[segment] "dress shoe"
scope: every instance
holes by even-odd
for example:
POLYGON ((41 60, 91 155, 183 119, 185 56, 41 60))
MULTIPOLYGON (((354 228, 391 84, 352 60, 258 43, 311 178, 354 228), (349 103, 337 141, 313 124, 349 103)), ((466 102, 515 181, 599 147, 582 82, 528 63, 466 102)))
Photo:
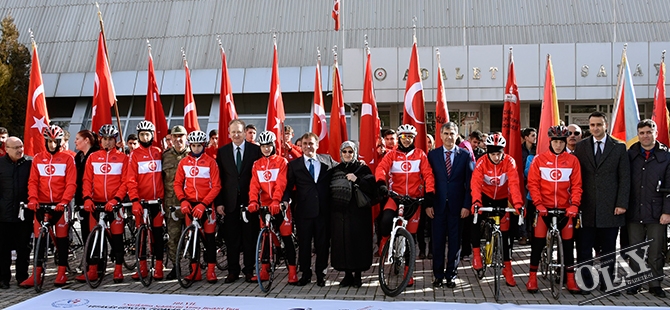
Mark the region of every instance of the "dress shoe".
POLYGON ((666 294, 661 287, 651 287, 650 289, 649 287, 649 292, 653 294, 655 296, 661 298, 666 298, 666 294))
POLYGON ((239 275, 233 274, 228 274, 226 278, 224 279, 224 283, 232 283, 236 281, 240 278, 239 275))
POLYGON ((635 295, 639 292, 640 288, 639 286, 635 286, 627 289, 626 292, 627 295, 635 295))
POLYGON ((346 274, 342 281, 339 284, 340 287, 345 287, 352 286, 354 282, 354 278, 353 275, 349 274, 346 274))
POLYGON ((423 260, 424 258, 425 260, 426 256, 424 252, 422 251, 421 251, 418 256, 418 258, 423 260))
POLYGON ((354 283, 353 281, 352 287, 356 288, 360 288, 362 285, 362 280, 360 276, 354 278, 354 283))
POLYGON ((443 279, 435 279, 432 284, 434 288, 439 288, 443 287, 443 279))
POLYGON ((447 278, 446 287, 449 288, 455 288, 456 286, 455 278, 456 280, 455 276, 454 278, 448 279, 447 278))
POLYGON ((426 257, 428 259, 433 259, 433 254, 432 253, 428 253, 426 257))
POLYGON ((325 279, 321 278, 322 279, 317 279, 317 283, 316 281, 317 286, 322 287, 324 287, 326 283, 325 279))
MULTIPOLYGON (((604 293, 607 293, 607 289, 605 285, 603 284, 601 284, 599 290, 604 293)), ((612 292, 610 295, 614 297, 617 297, 621 295, 621 292, 619 291, 614 291, 616 292, 612 292)))
POLYGON ((298 281, 297 286, 304 286, 310 283, 311 283, 311 277, 309 278, 303 277, 298 281))
POLYGON ((172 268, 172 270, 166 275, 165 279, 168 280, 172 280, 176 279, 176 268, 172 268))
POLYGON ((253 275, 254 274, 245 274, 244 279, 245 277, 245 282, 249 283, 253 283, 257 282, 257 278, 256 280, 252 279, 254 278, 253 275))
POLYGON ((9 289, 10 287, 8 282, 0 282, 0 289, 9 289))
POLYGON ((519 245, 527 245, 528 240, 527 239, 526 237, 521 237, 518 242, 519 245))

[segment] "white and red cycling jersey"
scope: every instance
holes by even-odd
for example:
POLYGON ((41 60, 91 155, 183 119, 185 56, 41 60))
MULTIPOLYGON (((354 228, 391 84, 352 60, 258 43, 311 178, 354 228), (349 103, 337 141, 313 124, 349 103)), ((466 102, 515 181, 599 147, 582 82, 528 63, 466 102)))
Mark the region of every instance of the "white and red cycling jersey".
POLYGON ((519 206, 523 205, 517 168, 515 161, 511 156, 504 154, 498 164, 495 164, 490 160, 488 155, 480 157, 477 162, 471 178, 471 192, 473 204, 478 204, 482 207, 482 194, 494 200, 499 200, 507 198, 511 202, 513 206, 519 206))
POLYGON ((164 195, 164 191, 162 175, 162 153, 159 147, 152 146, 148 148, 142 146, 132 151, 130 155, 129 166, 127 170, 127 176, 126 180, 128 188, 128 194, 131 201, 163 199, 164 195))
POLYGON ((407 195, 414 198, 424 197, 424 193, 433 192, 435 183, 433 174, 425 152, 419 149, 414 149, 407 153, 394 149, 387 153, 376 168, 375 175, 377 181, 388 181, 389 189, 401 195, 407 195))
POLYGON ((28 183, 28 197, 29 201, 36 201, 41 204, 56 204, 60 203, 67 204, 73 199, 76 189, 76 168, 74 158, 70 155, 64 152, 58 152, 53 155, 47 151, 43 151, 34 156, 32 164, 30 177, 28 183))
POLYGON ((284 191, 287 185, 287 159, 281 156, 275 154, 268 157, 263 157, 255 161, 252 168, 252 175, 249 194, 250 203, 260 201, 260 205, 265 206, 269 206, 274 203, 278 204, 281 202, 284 191))
POLYGON ((83 179, 82 192, 84 199, 91 199, 95 202, 100 203, 105 203, 115 198, 119 202, 125 197, 128 188, 125 179, 127 172, 129 159, 125 154, 115 149, 109 151, 103 150, 97 151, 88 156, 83 179))
POLYGON ((221 190, 221 184, 218 167, 216 161, 211 157, 203 152, 199 157, 195 157, 189 154, 180 161, 175 176, 173 184, 176 198, 181 201, 185 200, 194 203, 201 203, 207 206, 210 206, 221 190))
POLYGON ((582 189, 581 168, 577 157, 565 152, 557 155, 550 151, 546 151, 533 159, 528 174, 528 189, 535 205, 547 208, 557 207, 561 209, 565 209, 571 206, 579 206, 581 201, 582 189))

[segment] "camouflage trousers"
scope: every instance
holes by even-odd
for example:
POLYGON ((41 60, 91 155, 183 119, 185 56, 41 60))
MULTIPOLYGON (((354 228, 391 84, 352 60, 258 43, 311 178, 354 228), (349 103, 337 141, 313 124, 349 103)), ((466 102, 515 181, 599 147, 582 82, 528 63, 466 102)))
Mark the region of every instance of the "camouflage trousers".
POLYGON ((168 256, 169 260, 176 264, 176 253, 178 245, 179 240, 181 236, 183 228, 185 224, 184 216, 179 209, 175 213, 176 221, 171 214, 166 214, 165 219, 169 239, 167 243, 168 251, 168 256))

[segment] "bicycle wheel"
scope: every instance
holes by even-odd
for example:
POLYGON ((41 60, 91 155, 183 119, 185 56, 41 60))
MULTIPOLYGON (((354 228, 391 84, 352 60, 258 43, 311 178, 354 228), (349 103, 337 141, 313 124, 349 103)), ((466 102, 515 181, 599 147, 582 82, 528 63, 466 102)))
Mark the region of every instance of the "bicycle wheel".
POLYGON ((270 291, 273 282, 275 262, 274 251, 274 247, 271 240, 272 236, 272 232, 266 227, 259 232, 256 247, 256 258, 255 269, 258 283, 262 292, 266 293, 270 291), (270 276, 265 280, 261 275, 265 264, 270 266, 270 270, 265 270, 270 276))
POLYGON ((548 270, 552 296, 553 296, 555 300, 559 298, 562 287, 564 281, 563 277, 564 273, 563 252, 562 241, 559 233, 553 233, 550 239, 550 243, 547 244, 547 249, 553 249, 550 251, 548 251, 547 256, 550 262, 548 270))
POLYGON ((82 260, 83 262, 83 270, 85 271, 89 270, 90 266, 97 266, 97 279, 90 279, 88 272, 84 272, 85 278, 88 285, 92 288, 97 288, 101 283, 104 277, 106 269, 109 248, 107 236, 105 236, 105 232, 101 226, 96 226, 91 232, 88 237, 85 246, 85 255, 82 260))
MULTIPOLYGON (((81 273, 83 266, 83 262, 80 258, 84 256, 84 250, 85 242, 82 238, 78 230, 74 226, 74 221, 69 222, 69 249, 68 262, 73 261, 73 262, 80 261, 74 271, 76 273, 81 273)), ((70 269, 70 263, 68 263, 68 269, 70 269)))
POLYGON ((148 271, 146 276, 142 276, 142 272, 137 271, 141 282, 146 288, 151 284, 152 280, 153 268, 154 270, 155 257, 153 251, 153 240, 152 233, 148 226, 145 225, 141 225, 137 232, 136 249, 136 258, 138 262, 141 260, 142 256, 144 256, 146 260, 147 264, 147 269, 148 271))
MULTIPOLYGON (((541 257, 539 265, 539 269, 544 279, 547 279, 548 275, 547 271, 549 263, 547 257, 547 248, 546 244, 541 253, 541 257)), ((547 245, 549 242, 549 238, 548 237, 545 239, 547 245)))
POLYGON ((38 293, 42 292, 42 287, 44 282, 45 272, 47 268, 48 254, 49 234, 46 228, 42 227, 39 232, 39 236, 37 237, 33 255, 34 255, 33 264, 34 290, 38 293))
POLYGON ((380 285, 383 291, 387 296, 394 297, 403 292, 412 276, 414 269, 414 264, 416 257, 416 251, 414 241, 410 233, 404 229, 398 229, 392 246, 390 241, 385 244, 380 258, 379 269, 379 279, 380 285))
MULTIPOLYGON (((196 278, 197 275, 194 274, 193 265, 199 267, 200 259, 200 251, 198 251, 197 233, 195 227, 196 226, 188 226, 182 233, 178 243, 176 262, 175 264, 176 272, 176 276, 180 285, 184 288, 190 287, 196 278)), ((195 270, 196 273, 201 271, 195 270)))
MULTIPOLYGON (((482 268, 479 270, 475 270, 477 276, 479 280, 483 279, 486 273, 487 267, 491 261, 491 245, 492 247, 491 240, 491 232, 492 228, 488 221, 483 221, 482 227, 482 236, 486 243, 482 252, 480 250, 481 254, 482 268)), ((480 243, 481 245, 481 240, 480 243)))
POLYGON ((498 301, 500 293, 501 277, 503 265, 503 240, 501 232, 494 232, 492 240, 492 266, 494 273, 494 286, 495 300, 498 301))
POLYGON ((227 253, 227 249, 226 245, 224 241, 221 241, 221 243, 217 244, 216 253, 216 265, 219 270, 223 271, 228 269, 227 253))
POLYGON ((135 221, 130 217, 125 220, 123 237, 124 251, 124 260, 123 264, 127 270, 135 270, 137 263, 136 252, 135 248, 136 244, 136 232, 135 221))

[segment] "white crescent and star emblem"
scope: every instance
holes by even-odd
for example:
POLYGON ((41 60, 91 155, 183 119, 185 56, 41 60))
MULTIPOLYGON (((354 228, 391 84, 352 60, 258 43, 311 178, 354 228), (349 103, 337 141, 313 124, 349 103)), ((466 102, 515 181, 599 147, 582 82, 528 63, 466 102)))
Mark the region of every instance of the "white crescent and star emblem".
POLYGON ((556 169, 555 169, 551 171, 550 176, 552 179, 553 180, 560 180, 562 177, 562 172, 560 170, 556 169))
POLYGON ((267 181, 271 180, 272 176, 272 173, 270 171, 266 171, 263 173, 263 177, 265 181, 267 181))
POLYGON ((44 170, 47 175, 52 175, 54 174, 56 169, 53 165, 50 164, 45 166, 44 170))
POLYGON ((413 165, 409 162, 403 162, 401 166, 401 169, 406 172, 411 170, 412 166, 413 165))
POLYGON ((100 170, 101 172, 106 174, 107 173, 111 171, 111 165, 109 164, 104 164, 100 166, 100 170))
POLYGON ((157 163, 156 165, 155 161, 151 161, 148 165, 149 170, 154 171, 156 171, 157 167, 157 163))
POLYGON ((199 169, 196 167, 192 167, 189 172, 191 176, 195 176, 199 174, 199 169))

